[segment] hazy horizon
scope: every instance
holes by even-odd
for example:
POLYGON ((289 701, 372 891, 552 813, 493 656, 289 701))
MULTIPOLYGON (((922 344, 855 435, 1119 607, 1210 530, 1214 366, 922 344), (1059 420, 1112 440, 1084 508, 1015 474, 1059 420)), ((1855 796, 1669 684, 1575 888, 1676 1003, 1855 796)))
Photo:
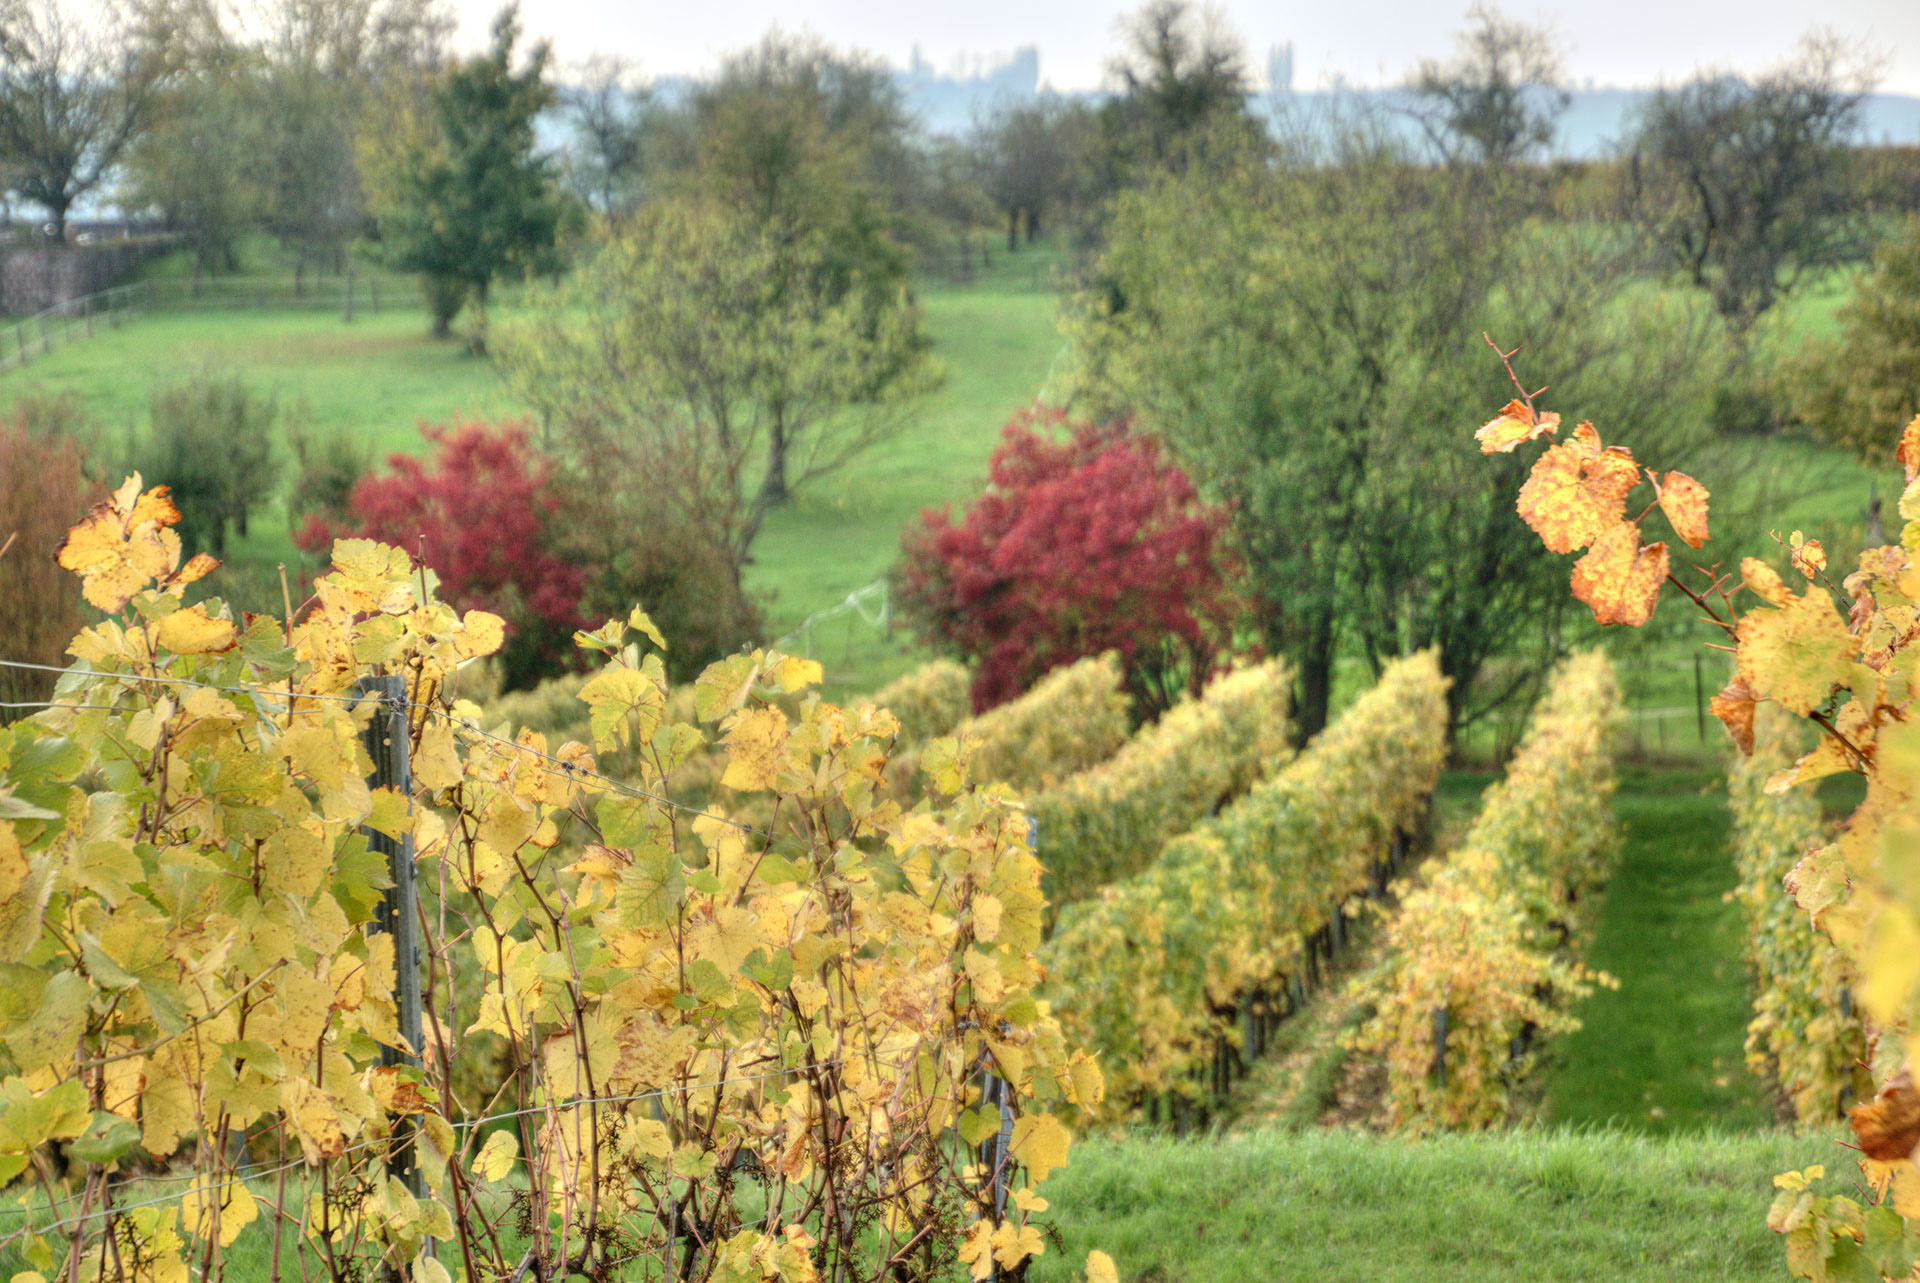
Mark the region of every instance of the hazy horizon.
MULTIPOLYGON (((772 28, 813 34, 837 46, 857 46, 903 69, 916 51, 938 71, 950 75, 960 59, 976 65, 1031 45, 1039 50, 1041 84, 1066 92, 1099 88, 1106 65, 1119 46, 1118 23, 1139 5, 1067 0, 1044 6, 983 0, 960 11, 872 4, 870 0, 811 0, 798 6, 748 0, 687 8, 624 0, 548 0, 537 7, 523 4, 522 21, 530 35, 549 40, 562 70, 596 56, 619 55, 649 78, 710 73, 724 54, 752 44, 772 28)), ((1820 6, 1771 0, 1740 4, 1619 0, 1606 6, 1533 4, 1502 7, 1509 17, 1547 26, 1559 39, 1570 85, 1630 89, 1678 83, 1703 70, 1760 71, 1789 57, 1800 38, 1814 28, 1828 28, 1880 63, 1879 92, 1920 96, 1920 3, 1883 0, 1832 0, 1820 6)), ((1447 56, 1465 22, 1466 8, 1404 0, 1359 0, 1340 9, 1262 5, 1235 0, 1221 6, 1228 24, 1244 41, 1255 82, 1264 89, 1268 49, 1292 42, 1295 90, 1387 86, 1402 81, 1422 58, 1447 56)), ((499 6, 498 0, 453 0, 463 45, 478 44, 499 6)))

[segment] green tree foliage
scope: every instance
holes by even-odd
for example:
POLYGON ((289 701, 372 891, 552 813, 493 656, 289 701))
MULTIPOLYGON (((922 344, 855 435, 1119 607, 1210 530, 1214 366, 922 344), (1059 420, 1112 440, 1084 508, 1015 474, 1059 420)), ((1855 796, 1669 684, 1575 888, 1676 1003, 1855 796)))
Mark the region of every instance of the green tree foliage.
POLYGON ((1705 337, 1697 314, 1632 289, 1631 264, 1610 239, 1571 228, 1545 233, 1523 220, 1529 197, 1524 176, 1490 167, 1432 167, 1413 163, 1386 143, 1356 132, 1328 151, 1296 154, 1278 171, 1257 154, 1197 180, 1169 174, 1115 201, 1104 252, 1073 317, 1082 387, 1097 412, 1135 411, 1145 429, 1162 435, 1205 492, 1231 501, 1265 643, 1297 672, 1296 722, 1306 735, 1324 726, 1335 658, 1350 647, 1374 662, 1436 643, 1453 684, 1448 705, 1456 725, 1486 708, 1474 681, 1490 656, 1537 647, 1547 658, 1560 649, 1561 571, 1541 556, 1512 512, 1518 465, 1490 470, 1456 444, 1458 389, 1503 387, 1481 333, 1528 335, 1530 353, 1550 353, 1557 386, 1630 401, 1614 418, 1663 426, 1682 458, 1702 440, 1683 393, 1705 337))
POLYGON ((451 23, 433 0, 306 0, 270 7, 259 53, 266 93, 261 126, 269 135, 266 226, 296 253, 296 288, 309 265, 344 266, 346 242, 369 231, 356 136, 362 128, 380 128, 377 110, 386 99, 423 101, 430 76, 440 68, 451 23))
POLYGON ((974 133, 973 146, 980 158, 988 194, 1006 219, 1008 251, 1018 250, 1022 234, 1029 243, 1060 214, 1068 215, 1087 204, 1099 126, 1092 108, 1053 97, 1042 97, 1029 102, 1010 102, 997 107, 974 133))
POLYGON ((180 529, 188 543, 223 557, 228 530, 244 536, 251 510, 273 499, 282 465, 275 442, 280 409, 273 398, 260 396, 238 374, 201 368, 156 391, 151 402, 151 426, 145 439, 132 445, 132 467, 150 483, 167 485, 181 514, 180 529))
POLYGON ((1857 451, 1863 459, 1881 461, 1905 424, 1920 413, 1920 217, 1913 217, 1876 252, 1871 270, 1860 278, 1839 313, 1839 336, 1807 345, 1791 366, 1795 413, 1821 438, 1857 451))
POLYGON ((445 71, 432 86, 426 118, 414 117, 401 137, 371 141, 364 152, 382 172, 375 184, 373 207, 385 253, 394 264, 426 278, 435 334, 443 337, 468 294, 478 309, 483 343, 489 289, 500 275, 537 264, 555 242, 562 216, 551 160, 535 151, 534 120, 553 100, 546 78, 547 46, 537 44, 516 71, 513 52, 520 33, 516 7, 509 6, 495 19, 490 49, 445 71))
POLYGON ((1810 275, 1862 253, 1862 230, 1846 152, 1860 131, 1862 101, 1872 85, 1869 72, 1849 62, 1845 49, 1830 38, 1809 38, 1795 60, 1753 79, 1726 74, 1703 75, 1677 90, 1659 92, 1644 106, 1629 145, 1632 210, 1646 237, 1689 282, 1705 291, 1736 330, 1745 330, 1780 297, 1810 275))
POLYGON ((196 289, 202 273, 230 271, 237 267, 236 244, 240 237, 260 224, 268 208, 272 144, 265 123, 274 103, 256 57, 219 25, 217 18, 202 12, 203 20, 176 32, 182 65, 156 98, 149 124, 129 154, 127 167, 132 203, 157 209, 193 252, 196 289))
POLYGON ((736 646, 753 618, 740 579, 764 520, 786 497, 898 430, 905 407, 937 377, 914 305, 886 271, 870 278, 858 264, 889 261, 884 253, 853 254, 831 232, 772 228, 726 207, 675 199, 658 203, 625 226, 569 284, 502 339, 502 363, 517 394, 538 411, 565 475, 558 490, 582 515, 575 527, 610 599, 631 598, 664 575, 713 615, 695 631, 723 650, 736 646))

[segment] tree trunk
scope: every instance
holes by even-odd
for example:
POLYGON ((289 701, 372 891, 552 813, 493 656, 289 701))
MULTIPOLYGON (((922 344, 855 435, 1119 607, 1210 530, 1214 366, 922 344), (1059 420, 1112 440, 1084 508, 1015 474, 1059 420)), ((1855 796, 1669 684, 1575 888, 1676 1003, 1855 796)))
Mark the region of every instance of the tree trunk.
POLYGON ((783 406, 775 405, 769 433, 767 472, 760 489, 764 510, 770 510, 786 503, 790 496, 787 475, 787 460, 789 445, 788 430, 783 406))
POLYGON ((1019 207, 1011 207, 1008 211, 1008 253, 1017 252, 1019 245, 1019 207))
POLYGON ((1299 661, 1299 694, 1295 715, 1297 743, 1303 744, 1327 725, 1335 651, 1333 618, 1331 612, 1323 612, 1313 622, 1299 661))
POLYGON ((1041 222, 1037 206, 1031 206, 1027 209, 1026 230, 1026 240, 1028 244, 1032 244, 1040 233, 1041 227, 1041 222))

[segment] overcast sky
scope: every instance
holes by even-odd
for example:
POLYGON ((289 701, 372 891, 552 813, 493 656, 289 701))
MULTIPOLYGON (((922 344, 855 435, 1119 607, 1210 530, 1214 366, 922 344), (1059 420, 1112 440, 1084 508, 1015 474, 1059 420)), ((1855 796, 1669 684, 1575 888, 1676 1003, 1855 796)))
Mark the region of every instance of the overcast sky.
MULTIPOLYGON (((1130 7, 1103 0, 971 0, 961 3, 921 4, 879 0, 522 0, 523 21, 533 34, 549 38, 563 66, 602 52, 627 57, 649 76, 703 74, 724 53, 751 43, 776 23, 790 31, 805 30, 838 45, 857 45, 903 67, 915 45, 942 72, 959 56, 1003 55, 1024 44, 1039 47, 1042 80, 1058 89, 1095 88, 1116 45, 1115 23, 1130 7)), ((1881 89, 1920 96, 1920 0, 1610 0, 1606 3, 1510 3, 1508 15, 1548 25, 1560 36, 1573 84, 1635 86, 1683 80, 1702 67, 1757 69, 1778 61, 1812 25, 1825 24, 1882 59, 1881 89)), ((1468 5, 1424 0, 1347 0, 1340 4, 1226 0, 1225 14, 1247 43, 1253 71, 1264 77, 1268 47, 1291 40, 1295 47, 1295 89, 1323 87, 1339 75, 1354 86, 1397 82, 1421 57, 1447 54, 1468 5)), ((465 42, 479 43, 498 0, 452 0, 461 15, 465 42)))

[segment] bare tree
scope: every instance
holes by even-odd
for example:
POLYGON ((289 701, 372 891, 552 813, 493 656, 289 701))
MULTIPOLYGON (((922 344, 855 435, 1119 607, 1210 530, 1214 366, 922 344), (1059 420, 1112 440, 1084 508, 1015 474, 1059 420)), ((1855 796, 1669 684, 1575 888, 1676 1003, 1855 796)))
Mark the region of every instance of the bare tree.
POLYGON ((1552 144, 1556 120, 1570 102, 1559 52, 1551 31, 1507 18, 1488 4, 1476 3, 1468 13, 1468 28, 1457 38, 1457 51, 1452 61, 1423 60, 1406 90, 1411 103, 1406 110, 1421 124, 1430 142, 1447 160, 1507 165, 1525 161, 1552 144))
POLYGON ((4 39, 0 41, 0 152, 12 165, 10 188, 17 197, 47 208, 55 237, 64 237, 68 214, 74 203, 103 184, 146 125, 167 67, 169 41, 137 12, 119 4, 106 9, 92 24, 79 21, 57 0, 25 0, 6 11, 4 39))
POLYGON ((646 130, 650 93, 626 61, 611 56, 592 59, 581 68, 579 85, 562 90, 560 96, 575 138, 566 163, 568 183, 592 210, 614 218, 630 210, 638 201, 647 163, 646 130))
POLYGON ((1653 243, 1693 284, 1709 292, 1716 309, 1741 331, 1807 274, 1864 254, 1865 240, 1847 169, 1847 149, 1860 130, 1862 102, 1874 82, 1874 69, 1832 36, 1816 35, 1804 40, 1795 59, 1753 80, 1730 74, 1704 75, 1677 90, 1660 92, 1644 107, 1630 145, 1628 173, 1636 219, 1653 243))

